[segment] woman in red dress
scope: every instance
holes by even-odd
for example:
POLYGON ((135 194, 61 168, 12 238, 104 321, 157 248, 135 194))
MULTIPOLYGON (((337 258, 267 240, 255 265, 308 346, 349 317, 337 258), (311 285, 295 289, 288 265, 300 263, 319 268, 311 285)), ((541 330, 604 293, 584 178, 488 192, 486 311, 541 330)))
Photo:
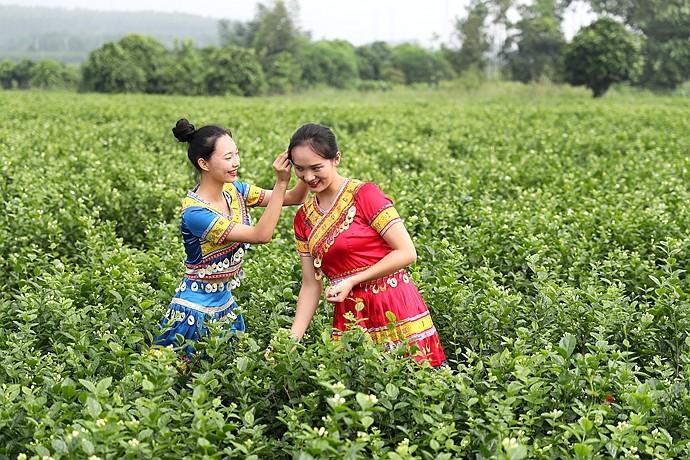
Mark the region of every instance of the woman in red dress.
POLYGON ((445 362, 445 355, 427 307, 406 269, 416 258, 416 249, 393 203, 376 185, 341 176, 336 170, 341 158, 335 136, 329 128, 314 124, 307 124, 298 129, 292 137, 288 151, 297 176, 308 185, 312 195, 296 213, 294 227, 298 253, 301 257, 302 282, 291 332, 294 337, 301 338, 309 325, 321 295, 321 281, 324 276, 331 282, 325 292, 326 300, 334 304, 333 335, 337 340, 351 321, 344 316, 349 312, 357 319, 358 323, 375 342, 382 343, 388 348, 393 348, 406 341, 417 346, 418 350, 414 355, 415 359, 439 366, 445 362), (392 320, 394 328, 387 327, 392 320))

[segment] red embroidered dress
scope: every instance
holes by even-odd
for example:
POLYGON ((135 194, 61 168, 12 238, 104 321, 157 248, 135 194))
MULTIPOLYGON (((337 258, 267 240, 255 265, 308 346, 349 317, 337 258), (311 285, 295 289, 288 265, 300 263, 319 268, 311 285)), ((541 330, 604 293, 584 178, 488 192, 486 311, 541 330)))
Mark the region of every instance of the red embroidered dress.
MULTIPOLYGON (((330 210, 322 210, 315 195, 299 208, 294 221, 297 250, 301 256, 313 258, 317 280, 325 275, 333 285, 374 265, 392 250, 383 237, 387 230, 401 219, 392 202, 375 184, 348 179, 342 186, 330 210)), ((427 307, 413 281, 404 269, 391 275, 356 285, 345 301, 334 305, 333 336, 337 339, 347 327, 346 313, 351 312, 358 319, 363 320, 359 323, 376 343, 384 343, 387 348, 394 348, 404 339, 416 344, 420 351, 414 357, 418 360, 428 360, 433 367, 445 362, 445 355, 427 307), (390 311, 395 317, 395 328, 388 329, 389 320, 386 314, 390 311), (360 302, 365 307, 359 312, 355 306, 360 302)))

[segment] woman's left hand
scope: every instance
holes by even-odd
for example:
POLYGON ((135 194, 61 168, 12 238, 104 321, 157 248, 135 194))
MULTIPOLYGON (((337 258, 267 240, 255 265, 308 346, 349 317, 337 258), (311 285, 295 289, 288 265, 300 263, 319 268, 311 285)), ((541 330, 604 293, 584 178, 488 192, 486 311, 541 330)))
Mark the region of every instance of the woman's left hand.
POLYGON ((354 286, 351 280, 347 279, 342 281, 336 285, 328 287, 325 292, 326 300, 332 303, 337 303, 345 301, 354 286))

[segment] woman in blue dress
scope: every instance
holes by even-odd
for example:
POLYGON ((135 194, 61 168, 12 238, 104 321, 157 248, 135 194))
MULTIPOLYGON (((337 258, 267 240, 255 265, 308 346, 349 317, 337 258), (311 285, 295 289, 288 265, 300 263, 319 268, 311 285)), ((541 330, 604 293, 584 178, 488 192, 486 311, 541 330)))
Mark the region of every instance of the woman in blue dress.
MULTIPOLYGON (((287 189, 291 173, 291 165, 286 152, 279 154, 273 164, 277 181, 271 191, 238 181, 239 153, 230 131, 218 126, 208 125, 197 130, 185 119, 179 119, 172 131, 178 141, 188 143, 188 158, 200 174, 200 183, 189 191, 183 201, 181 213, 181 229, 186 255, 186 271, 161 323, 164 330, 154 341, 154 345, 165 346, 177 344, 177 334, 195 341, 207 333, 207 322, 225 321, 230 332, 245 331, 244 317, 233 312, 237 305, 232 293, 244 276, 242 265, 246 250, 250 243, 264 244, 270 241, 279 219, 282 206, 300 204, 306 199, 307 185, 300 183, 292 189, 287 189), (252 227, 247 208, 261 206, 267 207, 256 225, 252 227)), ((186 347, 187 355, 193 353, 192 347, 186 347)))

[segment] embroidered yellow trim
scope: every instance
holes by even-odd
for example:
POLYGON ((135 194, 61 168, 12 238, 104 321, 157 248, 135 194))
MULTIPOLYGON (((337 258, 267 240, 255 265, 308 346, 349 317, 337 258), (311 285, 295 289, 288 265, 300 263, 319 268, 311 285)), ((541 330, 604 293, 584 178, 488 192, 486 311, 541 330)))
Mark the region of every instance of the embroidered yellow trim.
POLYGON ((433 327, 433 323, 430 315, 428 314, 415 320, 398 325, 393 328, 380 331, 376 331, 368 332, 374 342, 378 343, 403 340, 410 337, 421 333, 433 327))
POLYGON ((370 225, 377 233, 381 234, 393 223, 400 220, 400 216, 396 209, 392 206, 385 209, 378 214, 373 220, 370 225))
POLYGON ((308 254, 309 250, 307 242, 302 240, 296 239, 296 243, 297 251, 300 253, 308 254))
POLYGON ((231 225, 235 226, 233 222, 226 218, 221 216, 217 216, 212 225, 210 229, 205 236, 205 240, 214 245, 219 245, 221 242, 223 237, 231 225))
POLYGON ((224 185, 223 189, 230 194, 231 198, 230 206, 231 216, 232 221, 236 223, 243 223, 246 212, 243 205, 244 203, 244 199, 239 192, 232 183, 229 183, 224 185))
MULTIPOLYGON (((355 180, 349 180, 335 203, 332 207, 314 226, 308 239, 309 252, 315 256, 316 246, 323 242, 324 237, 328 236, 328 240, 334 239, 336 235, 331 235, 330 233, 343 215, 344 212, 354 204, 355 194, 362 182, 355 180)), ((310 205, 315 206, 314 202, 315 196, 310 205)))
POLYGON ((182 206, 182 212, 189 207, 202 207, 211 210, 218 216, 201 242, 202 258, 208 254, 227 247, 235 243, 226 244, 218 242, 231 227, 238 223, 243 223, 245 214, 243 198, 232 184, 225 184, 224 191, 230 194, 231 199, 229 204, 230 214, 229 219, 207 203, 192 196, 187 196, 183 199, 182 206))
POLYGON ((253 207, 258 205, 262 202, 265 195, 265 190, 259 187, 250 184, 246 200, 246 205, 249 207, 253 207))
POLYGON ((317 209, 315 202, 315 198, 313 198, 306 202, 303 206, 305 215, 305 219, 309 227, 312 228, 316 225, 320 217, 320 214, 317 209))

